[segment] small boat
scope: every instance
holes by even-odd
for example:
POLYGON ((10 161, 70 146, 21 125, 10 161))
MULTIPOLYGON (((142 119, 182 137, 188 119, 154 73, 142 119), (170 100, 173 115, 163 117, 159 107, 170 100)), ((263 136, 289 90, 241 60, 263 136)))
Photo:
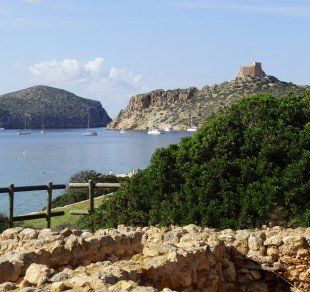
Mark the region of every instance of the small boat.
POLYGON ((83 136, 97 136, 98 134, 96 131, 92 130, 90 130, 90 112, 88 109, 88 124, 87 131, 84 131, 83 136))
POLYGON ((98 135, 96 131, 90 130, 86 131, 83 133, 83 136, 97 136, 98 135))
POLYGON ((31 130, 28 128, 27 130, 27 116, 29 116, 26 112, 24 115, 24 120, 25 126, 23 130, 18 130, 17 135, 29 135, 31 134, 31 130))
POLYGON ((166 132, 170 132, 172 129, 173 128, 169 125, 163 130, 166 132))
POLYGON ((148 134, 151 135, 157 135, 162 134, 162 132, 155 128, 153 128, 153 129, 148 131, 148 134))
POLYGON ((190 128, 187 128, 187 131, 190 132, 196 132, 197 131, 197 127, 195 126, 193 126, 192 121, 192 113, 191 116, 191 124, 190 128))
POLYGON ((121 130, 120 132, 121 134, 125 133, 125 130, 121 130))
POLYGON ((0 132, 5 130, 5 128, 0 128, 0 132))

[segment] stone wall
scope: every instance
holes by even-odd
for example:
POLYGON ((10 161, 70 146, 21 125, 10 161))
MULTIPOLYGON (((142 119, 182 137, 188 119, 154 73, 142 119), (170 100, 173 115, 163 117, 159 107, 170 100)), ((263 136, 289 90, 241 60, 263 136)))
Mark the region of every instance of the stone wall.
POLYGON ((310 287, 310 228, 285 229, 280 227, 269 228, 258 230, 242 230, 234 231, 229 229, 221 231, 191 225, 183 227, 129 227, 121 226, 117 229, 101 230, 94 233, 66 229, 60 232, 56 232, 49 229, 40 230, 16 228, 6 230, 0 236, 0 291, 63 291, 72 289, 78 291, 221 291, 309 291, 310 287))

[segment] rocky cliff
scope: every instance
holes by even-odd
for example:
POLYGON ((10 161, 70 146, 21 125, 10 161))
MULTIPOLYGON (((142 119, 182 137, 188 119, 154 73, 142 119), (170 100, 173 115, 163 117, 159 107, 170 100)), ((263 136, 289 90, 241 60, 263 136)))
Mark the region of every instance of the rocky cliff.
POLYGON ((82 98, 70 92, 64 90, 46 86, 36 86, 22 90, 6 94, 0 96, 0 126, 9 129, 19 129, 24 128, 25 112, 27 116, 26 119, 27 125, 31 128, 42 128, 42 120, 46 128, 83 128, 87 127, 88 119, 88 111, 90 115, 90 127, 97 127, 106 126, 111 120, 107 113, 99 101, 82 98))
POLYGON ((164 90, 157 90, 144 94, 140 94, 132 97, 127 107, 119 113, 118 117, 111 122, 108 126, 109 129, 118 129, 147 130, 153 125, 162 129, 170 125, 175 130, 184 130, 190 126, 192 114, 192 124, 199 127, 210 115, 225 106, 229 106, 237 100, 248 95, 260 93, 270 93, 276 96, 280 96, 291 92, 298 93, 306 89, 310 89, 310 86, 298 86, 292 83, 283 82, 272 76, 246 76, 242 78, 238 77, 232 81, 204 87, 200 90, 194 87, 186 89, 164 90))
POLYGON ((189 225, 182 227, 129 227, 121 226, 117 229, 99 230, 95 233, 66 229, 60 232, 56 232, 49 229, 40 230, 16 228, 4 231, 0 236, 0 291, 132 291, 206 291, 210 292, 241 291, 254 292, 283 291, 310 291, 310 228, 300 228, 266 227, 254 230, 218 230, 189 225))

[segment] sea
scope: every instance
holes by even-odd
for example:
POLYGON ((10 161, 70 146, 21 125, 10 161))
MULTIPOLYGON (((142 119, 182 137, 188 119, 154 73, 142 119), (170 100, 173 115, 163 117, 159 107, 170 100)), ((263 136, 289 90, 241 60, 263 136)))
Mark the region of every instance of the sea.
MULTIPOLYGON (((32 135, 17 135, 17 130, 5 130, 0 132, 0 187, 6 187, 12 184, 16 186, 41 185, 50 182, 54 184, 67 184, 71 176, 75 173, 82 170, 95 170, 101 173, 108 174, 111 170, 114 175, 128 173, 133 170, 143 169, 147 167, 153 154, 156 149, 180 142, 181 138, 193 135, 189 132, 169 132, 159 135, 149 135, 143 131, 126 131, 122 133, 101 128, 95 128, 99 136, 83 136, 83 129, 63 129, 51 130, 47 129, 45 134, 41 134, 39 130, 32 130, 32 135)), ((33 192, 15 193, 14 200, 14 215, 19 215, 41 210, 45 205, 46 201, 46 191, 34 191, 33 192)), ((0 194, 0 212, 7 215, 8 201, 8 193, 0 194)), ((58 196, 62 191, 53 191, 53 197, 58 196)))

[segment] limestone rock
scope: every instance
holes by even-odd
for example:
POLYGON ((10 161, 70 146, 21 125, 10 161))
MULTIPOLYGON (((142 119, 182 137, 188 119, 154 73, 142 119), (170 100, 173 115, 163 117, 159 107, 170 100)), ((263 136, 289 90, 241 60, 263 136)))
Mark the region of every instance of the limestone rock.
POLYGON ((268 291, 267 288, 273 291, 286 291, 288 283, 283 281, 274 273, 279 273, 298 288, 307 291, 310 287, 310 251, 309 247, 310 229, 304 228, 287 228, 279 227, 250 230, 230 230, 220 231, 208 228, 203 228, 193 225, 181 227, 132 227, 120 226, 116 229, 101 230, 94 233, 68 229, 58 232, 48 229, 40 231, 20 228, 8 229, 0 235, 0 291, 12 287, 22 291, 67 291, 155 291, 159 290, 174 291, 190 291, 194 289, 201 291, 268 291), (2 284, 10 280, 11 284, 2 284))
POLYGON ((26 272, 24 279, 28 282, 35 285, 40 286, 46 283, 47 281, 55 272, 54 270, 50 269, 45 265, 37 264, 34 263, 30 265, 26 272))

